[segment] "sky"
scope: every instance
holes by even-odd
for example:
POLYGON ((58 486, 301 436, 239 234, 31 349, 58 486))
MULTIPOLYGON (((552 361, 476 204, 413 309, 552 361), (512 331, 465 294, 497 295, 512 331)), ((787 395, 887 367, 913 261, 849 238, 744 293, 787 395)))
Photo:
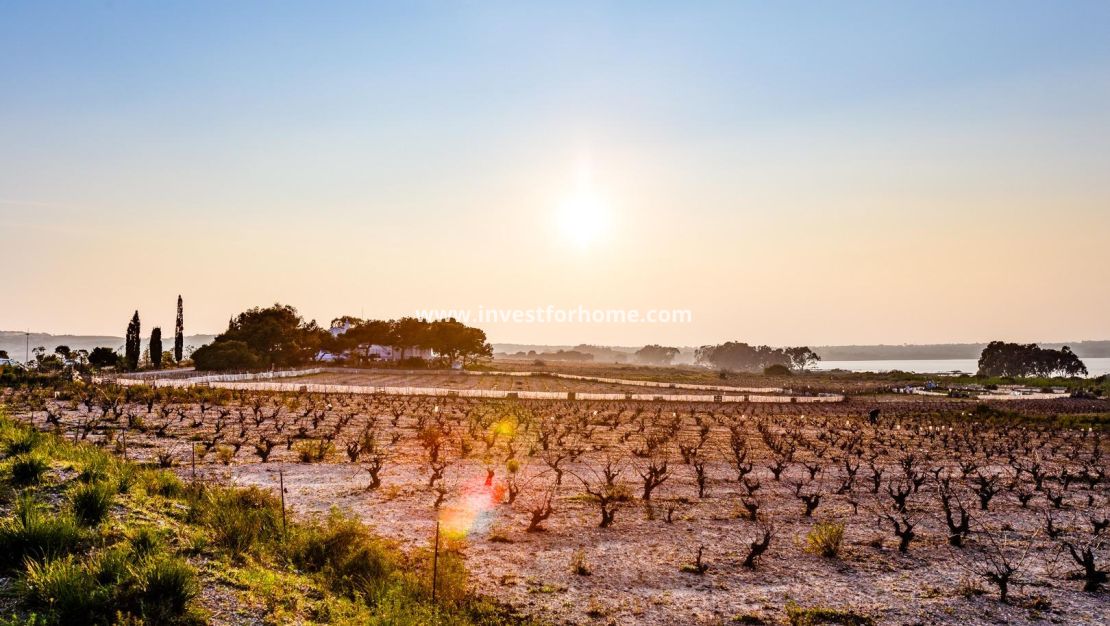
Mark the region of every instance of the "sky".
POLYGON ((8 2, 0 9, 0 329, 120 335, 136 308, 146 324, 172 328, 177 294, 184 296, 187 333, 218 332, 232 315, 251 306, 285 302, 324 325, 340 314, 385 318, 436 310, 543 309, 689 312, 679 323, 479 323, 496 342, 696 345, 731 340, 778 345, 1108 339, 1110 330, 1110 2, 356 2, 8 2))

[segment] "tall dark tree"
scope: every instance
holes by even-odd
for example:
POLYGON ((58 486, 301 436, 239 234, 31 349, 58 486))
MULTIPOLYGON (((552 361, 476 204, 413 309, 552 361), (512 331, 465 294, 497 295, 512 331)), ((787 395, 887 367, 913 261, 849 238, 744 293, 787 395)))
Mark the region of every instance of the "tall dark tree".
POLYGON ((183 331, 183 301, 180 294, 177 301, 177 313, 175 327, 174 349, 173 354, 175 362, 180 363, 183 357, 183 344, 184 340, 183 331))
POLYGON ((151 364, 154 369, 160 369, 162 362, 162 340, 160 327, 154 327, 151 333, 149 349, 151 364))
POLYGON ((124 357, 125 365, 128 369, 134 370, 138 368, 141 349, 141 326, 138 311, 136 310, 127 328, 125 339, 125 353, 124 357))

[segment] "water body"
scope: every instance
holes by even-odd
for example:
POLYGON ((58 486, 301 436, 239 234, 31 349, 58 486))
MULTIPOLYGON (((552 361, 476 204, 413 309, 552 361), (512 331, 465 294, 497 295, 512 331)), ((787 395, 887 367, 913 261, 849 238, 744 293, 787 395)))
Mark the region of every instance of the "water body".
MULTIPOLYGON (((976 359, 938 359, 934 360, 869 360, 847 361, 819 361, 816 369, 823 370, 840 369, 857 372, 883 372, 895 370, 925 374, 930 373, 944 373, 956 371, 970 373, 975 373, 978 367, 976 359)), ((1110 358, 1083 358, 1082 360, 1088 369, 1089 375, 1093 377, 1110 374, 1110 358)))

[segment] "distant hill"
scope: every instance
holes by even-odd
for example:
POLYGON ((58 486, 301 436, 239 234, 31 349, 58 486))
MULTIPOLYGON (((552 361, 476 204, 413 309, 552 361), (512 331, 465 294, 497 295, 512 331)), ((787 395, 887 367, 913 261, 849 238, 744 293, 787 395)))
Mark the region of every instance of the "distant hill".
MULTIPOLYGON (((52 353, 57 346, 65 345, 74 350, 91 350, 96 347, 105 346, 122 352, 124 341, 123 336, 67 335, 55 335, 47 333, 30 333, 29 342, 23 331, 0 331, 0 349, 8 352, 11 357, 20 361, 24 360, 27 344, 32 350, 40 345, 52 353)), ((186 335, 184 339, 185 346, 199 347, 214 340, 214 335, 186 335)), ((173 345, 172 328, 168 335, 163 334, 163 347, 172 350, 173 345)), ((141 340, 144 347, 149 343, 149 335, 141 340)))

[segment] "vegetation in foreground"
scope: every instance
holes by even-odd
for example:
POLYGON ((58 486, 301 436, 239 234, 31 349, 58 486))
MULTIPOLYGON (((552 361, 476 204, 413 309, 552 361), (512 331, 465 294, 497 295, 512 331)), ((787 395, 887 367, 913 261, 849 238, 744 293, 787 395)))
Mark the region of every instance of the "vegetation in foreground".
POLYGON ((430 553, 405 554, 373 535, 357 520, 335 510, 326 518, 284 523, 280 502, 266 491, 199 484, 187 485, 172 473, 129 463, 89 445, 71 443, 0 415, 0 566, 4 582, 0 584, 0 625, 96 624, 204 624, 217 612, 222 622, 236 622, 235 615, 248 614, 269 624, 297 623, 423 625, 516 624, 523 623, 502 608, 468 594, 462 556, 450 548, 440 553, 436 602, 431 599, 430 553))

